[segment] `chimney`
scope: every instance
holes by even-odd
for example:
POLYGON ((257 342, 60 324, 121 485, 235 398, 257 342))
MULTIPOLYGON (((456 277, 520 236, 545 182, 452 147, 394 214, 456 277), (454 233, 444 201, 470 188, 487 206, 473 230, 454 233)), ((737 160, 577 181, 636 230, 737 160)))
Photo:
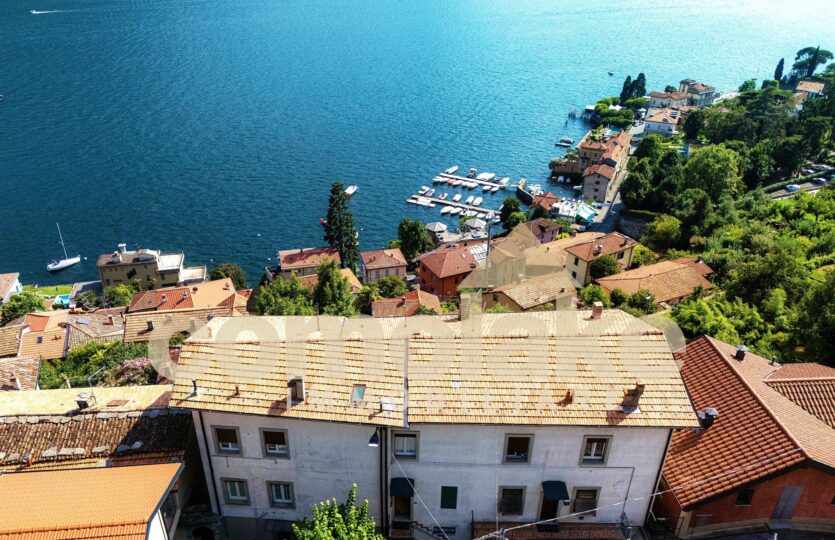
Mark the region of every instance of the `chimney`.
POLYGON ((77 395, 75 399, 79 409, 83 410, 92 407, 96 406, 96 398, 92 392, 85 392, 77 395))
POLYGON ((23 390, 22 387, 21 383, 19 378, 15 372, 13 372, 10 377, 10 381, 13 385, 18 391, 23 390))
POLYGON ((718 417, 718 411, 714 408, 707 408, 697 414, 702 428, 706 429, 710 428, 718 417))
POLYGON ((591 319, 599 319, 602 317, 603 309, 603 304, 599 301, 595 301, 592 306, 592 310, 591 319))
POLYGON ((288 387, 290 390, 289 395, 291 404, 296 404, 304 401, 305 397, 305 393, 304 382, 302 377, 295 377, 288 382, 288 387))
POLYGON ((638 407, 640 398, 644 391, 645 387, 643 383, 636 381, 634 388, 630 388, 624 391, 623 399, 621 404, 623 411, 627 413, 635 411, 638 407))
POLYGON ((148 320, 146 321, 147 327, 147 331, 149 331, 149 332, 154 330, 154 323, 152 320, 148 320))
POLYGON ((743 361, 745 358, 746 353, 748 352, 748 348, 744 345, 738 345, 736 348, 736 352, 734 356, 735 359, 739 361, 743 361))
POLYGON ((114 318, 112 314, 108 314, 107 317, 107 324, 112 326, 113 324, 114 326, 114 318))
POLYGON ((165 303, 167 301, 167 297, 166 293, 162 293, 161 295, 161 299, 162 303, 165 303))
POLYGON ((628 238, 625 236, 624 236, 622 241, 621 246, 626 246, 628 243, 628 238))
POLYGON ((122 254, 126 253, 126 243, 120 243, 117 245, 118 251, 121 255, 122 254))
POLYGON ((182 294, 182 301, 185 301, 187 299, 188 295, 187 291, 183 291, 182 294))
POLYGON ((193 389, 192 391, 192 395, 197 395, 198 391, 197 381, 196 379, 192 379, 192 385, 193 389))
POLYGON ((596 244, 594 251, 594 255, 597 256, 601 254, 603 249, 603 248, 602 244, 598 244, 597 246, 596 244))
POLYGON ((235 397, 239 397, 240 395, 240 390, 239 385, 236 384, 234 390, 233 396, 235 397))

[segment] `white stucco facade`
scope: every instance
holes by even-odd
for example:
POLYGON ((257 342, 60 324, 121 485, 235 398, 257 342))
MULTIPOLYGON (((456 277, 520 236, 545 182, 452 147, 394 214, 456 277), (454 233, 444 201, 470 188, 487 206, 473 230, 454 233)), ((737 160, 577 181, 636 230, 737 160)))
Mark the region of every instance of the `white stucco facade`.
POLYGON ((360 500, 369 499, 370 513, 380 526, 385 512, 390 522, 395 513, 394 500, 390 495, 391 478, 410 478, 426 509, 415 496, 410 499, 411 519, 427 527, 454 527, 456 539, 469 538, 472 520, 532 522, 540 518, 544 481, 564 481, 570 500, 559 504, 559 516, 571 513, 576 488, 594 489, 598 492, 596 516, 570 517, 565 521, 620 523, 623 511, 632 524, 642 524, 662 465, 670 430, 662 428, 575 427, 559 426, 546 427, 416 424, 405 430, 390 428, 381 447, 369 447, 369 438, 376 432, 374 426, 301 420, 203 411, 193 414, 202 454, 211 457, 211 466, 204 467, 210 494, 221 516, 291 522, 310 515, 314 504, 331 497, 343 502, 352 484, 357 483, 360 500), (262 431, 263 430, 285 430, 289 458, 264 457, 262 431), (524 488, 524 503, 521 513, 506 516, 496 512, 501 488, 524 488), (531 436, 527 463, 505 463, 506 436, 511 435, 531 436), (601 437, 609 440, 604 463, 591 465, 582 461, 585 437, 601 437), (416 458, 392 457, 395 435, 401 432, 417 433, 416 458), (218 449, 215 428, 236 428, 240 445, 240 454, 222 454, 218 449), (280 507, 272 505, 268 482, 292 483, 293 504, 280 507), (231 505, 224 492, 224 480, 246 480, 248 501, 231 505), (457 487, 455 509, 441 508, 441 486, 457 487), (381 489, 386 489, 386 512, 381 508, 381 489), (386 472, 381 465, 380 451, 387 452, 386 472), (644 498, 622 505, 626 499, 644 498))

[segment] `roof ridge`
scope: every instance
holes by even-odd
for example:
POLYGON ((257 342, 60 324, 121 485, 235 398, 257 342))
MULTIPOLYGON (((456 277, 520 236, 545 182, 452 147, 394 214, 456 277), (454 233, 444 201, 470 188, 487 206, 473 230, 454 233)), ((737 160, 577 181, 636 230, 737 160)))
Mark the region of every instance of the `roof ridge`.
MULTIPOLYGON (((669 273, 683 270, 687 270, 695 272, 701 275, 690 267, 691 266, 678 263, 671 263, 676 265, 676 267, 660 271, 656 273, 651 273, 642 277, 619 277, 626 273, 635 271, 640 269, 643 267, 638 267, 633 269, 629 269, 619 274, 614 274, 600 278, 597 281, 610 279, 615 280, 637 280, 646 279, 650 277, 655 277, 669 273)), ((663 261, 659 263, 654 264, 661 264, 669 261, 663 261)), ((646 265, 650 267, 654 265, 646 265)))
POLYGON ((812 459, 806 449, 799 442, 796 438, 783 424, 779 417, 774 412, 765 402, 751 385, 742 375, 734 365, 725 358, 725 354, 720 350, 711 336, 705 335, 704 337, 719 356, 731 369, 735 375, 749 391, 754 398, 764 409, 768 414, 776 423, 780 430, 784 432, 792 442, 802 453, 806 459, 812 459))

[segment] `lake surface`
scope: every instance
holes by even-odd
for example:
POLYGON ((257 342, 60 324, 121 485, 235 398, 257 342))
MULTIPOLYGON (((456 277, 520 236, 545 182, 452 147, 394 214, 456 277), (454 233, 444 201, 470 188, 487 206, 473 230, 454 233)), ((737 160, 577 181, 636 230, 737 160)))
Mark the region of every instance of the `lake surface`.
MULTIPOLYGON (((728 92, 748 77, 769 78, 780 56, 790 65, 795 51, 808 44, 834 48, 835 12, 827 2, 635 0, 543 1, 431 0, 416 1, 164 0, 2 0, 0 7, 0 167, 0 272, 20 271, 25 283, 53 283, 96 279, 95 255, 115 250, 117 244, 185 251, 188 265, 232 260, 245 266, 250 281, 257 281, 265 265, 274 263, 276 249, 323 244, 319 219, 325 215, 329 184, 336 179, 361 186, 351 203, 358 225, 362 249, 379 248, 396 235, 397 222, 406 215, 436 221, 440 212, 405 204, 405 198, 452 164, 545 183, 548 159, 558 153, 553 143, 565 134, 578 140, 586 128, 579 120, 566 123, 567 111, 619 93, 624 75, 645 72, 650 91, 686 78, 700 79, 728 92), (60 221, 69 250, 90 259, 58 275, 48 275, 44 265, 60 251, 54 222, 60 221)), ((498 205, 502 195, 487 196, 487 205, 498 205)))

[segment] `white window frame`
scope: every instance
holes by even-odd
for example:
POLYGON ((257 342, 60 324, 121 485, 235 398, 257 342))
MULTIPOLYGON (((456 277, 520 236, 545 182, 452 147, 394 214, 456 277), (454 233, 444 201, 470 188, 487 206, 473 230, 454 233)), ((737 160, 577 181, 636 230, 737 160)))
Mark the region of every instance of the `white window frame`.
POLYGON ((260 428, 260 437, 263 455, 267 458, 290 459, 289 440, 288 431, 284 429, 260 428), (266 433, 283 433, 285 443, 283 452, 279 451, 271 451, 269 447, 277 445, 267 444, 266 439, 266 433))
POLYGON ((602 466, 607 464, 609 455, 611 451, 612 437, 607 435, 587 435, 583 437, 580 456, 580 465, 602 466), (595 442, 593 443, 593 453, 589 456, 586 455, 586 449, 590 440, 605 440, 602 454, 599 458, 594 451, 599 443, 595 442))
POLYGON ((396 431, 393 433, 392 452, 395 458, 402 460, 418 460, 419 454, 419 433, 412 431, 396 431), (410 439, 414 441, 414 447, 412 453, 402 453, 398 447, 398 438, 406 439, 410 439))
POLYGON ((248 482, 244 479, 238 478, 221 478, 224 492, 225 503, 232 505, 243 505, 245 506, 250 504, 250 491, 248 486, 248 482), (246 492, 246 495, 241 495, 239 487, 241 484, 246 492), (234 485, 236 493, 234 495, 230 490, 234 485))
POLYGON ((240 432, 238 428, 233 426, 212 426, 212 431, 215 438, 215 450, 218 455, 243 455, 240 432), (236 443, 221 442, 218 433, 219 429, 235 431, 236 437, 236 443))
POLYGON ((275 507, 295 507, 295 492, 293 482, 268 481, 267 484, 270 506, 275 507), (289 498, 275 499, 276 488, 283 495, 287 495, 289 492, 289 498))

